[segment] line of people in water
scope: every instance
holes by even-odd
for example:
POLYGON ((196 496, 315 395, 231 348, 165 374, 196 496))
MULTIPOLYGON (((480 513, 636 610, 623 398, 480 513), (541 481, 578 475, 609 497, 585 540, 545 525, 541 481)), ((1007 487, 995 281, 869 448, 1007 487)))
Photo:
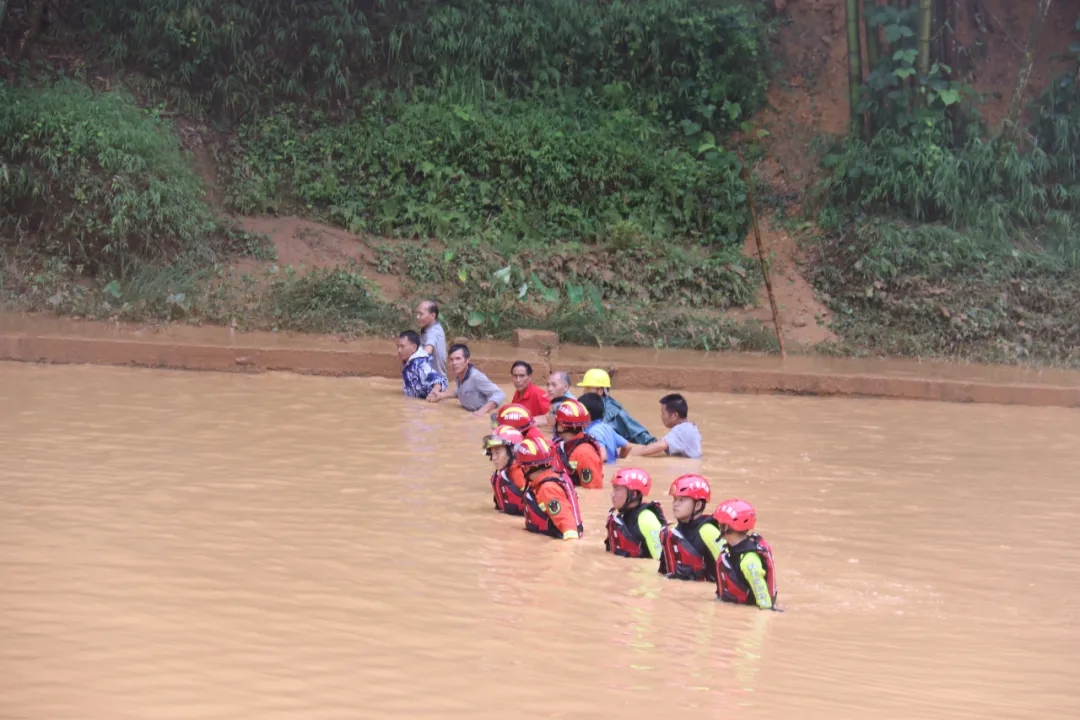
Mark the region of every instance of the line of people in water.
MULTIPOLYGON (((660 503, 646 500, 653 484, 650 474, 640 467, 621 467, 612 478, 611 508, 606 522, 605 549, 619 557, 658 560, 658 571, 671 579, 716 583, 716 596, 723 601, 776 610, 776 574, 771 547, 756 531, 756 513, 751 504, 739 499, 724 500, 710 514, 706 510, 712 494, 709 482, 699 474, 685 474, 675 478, 669 489, 675 523, 669 524, 660 503)), ((567 398, 554 411, 554 437, 550 441, 521 404, 506 404, 496 412, 494 431, 483 438, 483 447, 494 468, 490 480, 496 511, 523 517, 526 531, 566 540, 581 539, 584 531, 577 490, 604 488, 604 447, 585 430, 594 422, 592 414, 579 399, 567 398)))

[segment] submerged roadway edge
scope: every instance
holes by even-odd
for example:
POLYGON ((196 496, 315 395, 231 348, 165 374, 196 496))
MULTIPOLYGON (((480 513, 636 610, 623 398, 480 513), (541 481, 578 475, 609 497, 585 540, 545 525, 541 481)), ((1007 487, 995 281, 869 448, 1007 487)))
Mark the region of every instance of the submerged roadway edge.
MULTIPOLYGON (((924 377, 897 377, 867 373, 811 372, 794 370, 703 366, 691 367, 618 363, 617 383, 619 388, 670 389, 695 392, 760 393, 855 396, 955 402, 1037 406, 1080 407, 1080 386, 990 382, 924 377)), ((155 368, 239 372, 285 371, 316 375, 397 377, 401 365, 389 351, 292 347, 230 346, 182 342, 151 342, 122 338, 100 338, 0 333, 0 360, 70 364, 132 365, 155 368)), ((504 357, 487 357, 478 351, 473 358, 479 368, 492 375, 494 363, 505 364, 504 357)), ((580 375, 590 366, 580 362, 560 362, 559 369, 580 375)))

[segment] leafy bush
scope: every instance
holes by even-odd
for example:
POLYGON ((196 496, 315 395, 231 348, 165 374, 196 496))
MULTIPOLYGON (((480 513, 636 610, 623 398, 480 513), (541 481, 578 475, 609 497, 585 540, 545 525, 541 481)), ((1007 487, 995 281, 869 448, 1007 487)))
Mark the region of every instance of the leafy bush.
POLYGON ((347 98, 367 78, 375 46, 367 21, 373 3, 348 0, 311 0, 296 3, 277 0, 92 0, 83 4, 82 15, 88 32, 105 57, 120 66, 141 68, 147 76, 156 80, 164 94, 187 99, 193 104, 238 116, 266 102, 274 94, 297 98, 308 96, 319 102, 347 98))
POLYGON ((610 3, 605 0, 549 0, 511 3, 504 0, 317 0, 299 3, 276 0, 90 0, 81 12, 87 29, 115 63, 140 66, 171 92, 179 90, 199 104, 236 116, 275 99, 289 98, 336 109, 350 104, 365 87, 435 87, 475 100, 497 94, 525 97, 553 89, 578 88, 597 94, 616 83, 631 95, 628 106, 665 120, 713 129, 728 128, 748 117, 763 101, 766 82, 762 60, 764 37, 761 4, 736 0, 648 0, 610 3))
POLYGON ((407 315, 388 304, 359 272, 349 268, 316 269, 299 276, 289 267, 285 273, 274 278, 263 299, 263 311, 275 326, 308 332, 357 334, 390 332, 407 322, 407 315))
POLYGON ((676 145, 666 145, 666 136, 654 123, 630 111, 611 112, 574 105, 569 98, 563 108, 526 101, 501 100, 482 107, 421 102, 402 103, 343 125, 311 125, 280 114, 245 127, 241 134, 248 149, 245 167, 238 169, 237 205, 247 211, 283 188, 301 204, 354 231, 460 238, 487 232, 534 240, 599 240, 624 221, 631 221, 652 237, 691 237, 710 244, 740 242, 746 225, 745 191, 734 156, 720 149, 709 149, 699 157, 676 145))
POLYGON ((51 87, 31 89, 0 88, 0 166, 0 228, 20 243, 31 243, 38 251, 65 256, 92 269, 122 269, 125 263, 161 260, 184 253, 211 259, 218 227, 204 200, 202 182, 185 161, 176 137, 163 122, 137 107, 129 96, 119 91, 95 94, 82 85, 64 80, 51 87))
POLYGON ((1053 161, 1043 148, 1036 146, 1027 152, 998 138, 985 140, 971 132, 962 146, 952 148, 940 138, 907 135, 883 129, 868 143, 855 137, 848 140, 840 152, 827 157, 824 164, 833 171, 820 187, 829 201, 863 212, 893 214, 917 222, 944 222, 950 227, 990 237, 999 242, 1009 242, 1039 228, 1063 241, 1072 231, 1071 213, 1080 210, 1080 191, 1074 173, 1055 182, 1053 161))
POLYGON ((391 45, 401 44, 402 63, 397 75, 406 74, 408 84, 468 93, 471 98, 490 96, 490 88, 518 97, 531 97, 555 89, 578 88, 618 98, 623 106, 673 124, 686 123, 691 132, 699 128, 714 130, 730 129, 749 116, 762 104, 767 83, 763 60, 764 34, 761 4, 726 0, 649 0, 630 2, 566 0, 508 3, 503 0, 460 0, 422 3, 425 11, 406 16, 404 23, 390 31, 391 45))
POLYGON ((1035 361, 1080 366, 1080 275, 1051 253, 1023 252, 996 241, 934 225, 905 225, 878 219, 860 223, 818 245, 821 255, 814 271, 814 284, 829 294, 846 352, 901 355, 961 357, 996 362, 1035 361))

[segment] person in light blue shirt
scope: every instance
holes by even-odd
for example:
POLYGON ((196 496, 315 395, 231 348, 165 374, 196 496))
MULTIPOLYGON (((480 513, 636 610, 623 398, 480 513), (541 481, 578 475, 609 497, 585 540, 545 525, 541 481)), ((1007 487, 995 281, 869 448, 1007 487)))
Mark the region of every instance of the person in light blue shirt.
POLYGON ((609 464, 614 463, 621 456, 625 456, 625 452, 629 447, 628 441, 616 432, 614 428, 604 420, 604 401, 602 397, 594 393, 585 393, 577 399, 585 406, 590 415, 592 422, 586 429, 585 433, 594 438, 604 450, 604 461, 609 464))
POLYGON ((623 456, 646 456, 665 455, 700 459, 702 455, 702 436, 696 425, 688 420, 688 403, 681 394, 673 393, 660 398, 662 424, 670 431, 661 440, 648 445, 630 445, 623 456))

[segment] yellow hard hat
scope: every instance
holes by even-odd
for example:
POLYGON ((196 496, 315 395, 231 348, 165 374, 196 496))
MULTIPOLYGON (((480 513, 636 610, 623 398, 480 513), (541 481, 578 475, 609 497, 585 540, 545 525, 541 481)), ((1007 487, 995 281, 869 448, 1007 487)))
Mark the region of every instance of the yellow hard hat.
POLYGON ((601 369, 593 368, 586 372, 581 382, 577 384, 577 387, 590 388, 611 388, 611 383, 610 378, 607 372, 601 369))

